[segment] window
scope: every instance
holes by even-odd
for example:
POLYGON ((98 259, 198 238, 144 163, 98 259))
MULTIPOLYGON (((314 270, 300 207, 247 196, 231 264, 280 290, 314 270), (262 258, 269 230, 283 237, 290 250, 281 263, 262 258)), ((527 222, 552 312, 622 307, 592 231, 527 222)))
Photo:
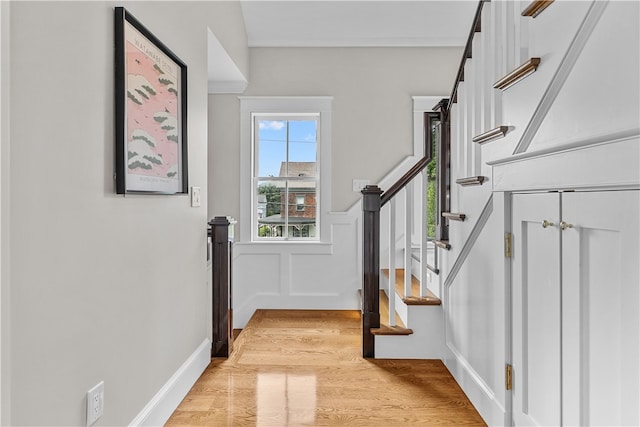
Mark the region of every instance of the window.
POLYGON ((257 234, 257 239, 274 238, 286 239, 295 238, 316 238, 318 225, 317 210, 317 191, 319 187, 319 175, 317 158, 319 114, 289 115, 273 115, 253 114, 254 184, 254 200, 257 200, 255 213, 257 234))
POLYGON ((423 265, 422 278, 427 284, 428 288, 437 295, 441 295, 441 288, 444 279, 439 274, 439 248, 446 247, 447 243, 447 222, 442 216, 442 211, 448 211, 449 202, 450 170, 448 134, 449 128, 446 108, 448 104, 448 99, 438 96, 413 96, 414 156, 425 160, 426 165, 420 181, 421 185, 416 186, 416 195, 420 195, 422 199, 420 220, 416 222, 414 240, 421 242, 421 250, 420 259, 423 265))
MULTIPOLYGON (((425 154, 429 159, 424 176, 424 181, 426 208, 426 225, 425 242, 427 250, 427 260, 426 267, 438 275, 438 252, 436 248, 436 242, 440 241, 444 242, 448 241, 448 225, 446 219, 442 217, 442 212, 449 211, 450 173, 450 165, 448 139, 448 125, 444 118, 446 113, 432 111, 424 113, 424 132, 425 154)), ((444 104, 442 100, 437 107, 442 108, 444 104)))
POLYGON ((441 213, 450 211, 450 197, 451 175, 449 113, 445 110, 448 103, 448 99, 443 99, 437 106, 440 111, 431 117, 428 122, 430 127, 430 137, 434 152, 433 156, 436 160, 436 169, 435 173, 436 179, 435 195, 436 201, 436 215, 435 240, 449 242, 448 223, 441 213))
POLYGON ((328 243, 331 238, 330 228, 321 226, 326 222, 331 211, 331 97, 240 97, 241 117, 240 219, 238 223, 237 241, 281 244, 287 242, 294 244, 302 242, 328 243))

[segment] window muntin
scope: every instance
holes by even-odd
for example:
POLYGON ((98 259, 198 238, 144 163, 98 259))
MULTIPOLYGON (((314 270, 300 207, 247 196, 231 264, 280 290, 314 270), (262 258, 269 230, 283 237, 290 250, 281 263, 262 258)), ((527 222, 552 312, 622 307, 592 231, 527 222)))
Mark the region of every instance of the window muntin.
POLYGON ((253 183, 253 198, 254 202, 253 217, 253 240, 319 240, 318 190, 320 181, 318 164, 319 134, 319 114, 301 114, 271 115, 253 114, 253 183))

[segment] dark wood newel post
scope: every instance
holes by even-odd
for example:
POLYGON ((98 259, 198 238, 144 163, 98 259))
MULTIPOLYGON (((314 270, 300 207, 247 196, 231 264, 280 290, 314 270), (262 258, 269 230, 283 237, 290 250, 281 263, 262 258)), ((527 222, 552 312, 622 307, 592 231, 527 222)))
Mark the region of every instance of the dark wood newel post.
POLYGON ((229 227, 230 223, 226 217, 217 216, 208 223, 211 228, 212 250, 212 306, 213 340, 211 352, 211 357, 228 357, 232 342, 231 307, 230 303, 231 299, 230 278, 231 271, 230 256, 229 227))
POLYGON ((377 186, 368 185, 361 192, 363 196, 362 202, 363 210, 363 290, 362 313, 363 353, 364 358, 375 358, 375 347, 374 336, 369 329, 380 327, 379 301, 379 263, 381 198, 382 190, 377 186))

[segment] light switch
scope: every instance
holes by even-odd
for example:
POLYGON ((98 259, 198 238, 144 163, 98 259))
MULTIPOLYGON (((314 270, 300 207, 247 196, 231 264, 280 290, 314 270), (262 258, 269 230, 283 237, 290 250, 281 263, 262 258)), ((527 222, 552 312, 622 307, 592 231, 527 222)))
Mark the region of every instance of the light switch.
POLYGON ((201 205, 201 189, 202 188, 193 186, 192 188, 191 186, 191 206, 194 207, 200 207, 201 205))
POLYGON ((354 179, 353 182, 353 192, 362 192, 360 191, 366 187, 366 186, 370 184, 370 180, 364 179, 354 179))

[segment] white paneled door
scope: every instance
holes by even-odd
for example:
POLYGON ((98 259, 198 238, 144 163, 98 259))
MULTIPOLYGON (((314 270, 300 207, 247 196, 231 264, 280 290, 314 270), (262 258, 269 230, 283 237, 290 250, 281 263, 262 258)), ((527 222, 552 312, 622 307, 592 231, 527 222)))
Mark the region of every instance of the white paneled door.
POLYGON ((515 425, 525 425, 558 426, 561 421, 561 299, 560 274, 560 236, 557 228, 560 218, 560 193, 555 193, 514 195, 512 224, 513 244, 512 334, 513 398, 513 417, 515 425))
POLYGON ((605 192, 564 193, 562 197, 562 268, 563 304, 562 330, 563 344, 562 353, 563 425, 640 426, 640 354, 639 350, 640 328, 639 314, 640 302, 639 284, 640 280, 639 219, 640 191, 609 191, 605 192))
POLYGON ((608 191, 603 192, 577 192, 513 195, 513 298, 512 302, 513 326, 513 419, 515 425, 640 425, 640 288, 640 191, 608 191))

